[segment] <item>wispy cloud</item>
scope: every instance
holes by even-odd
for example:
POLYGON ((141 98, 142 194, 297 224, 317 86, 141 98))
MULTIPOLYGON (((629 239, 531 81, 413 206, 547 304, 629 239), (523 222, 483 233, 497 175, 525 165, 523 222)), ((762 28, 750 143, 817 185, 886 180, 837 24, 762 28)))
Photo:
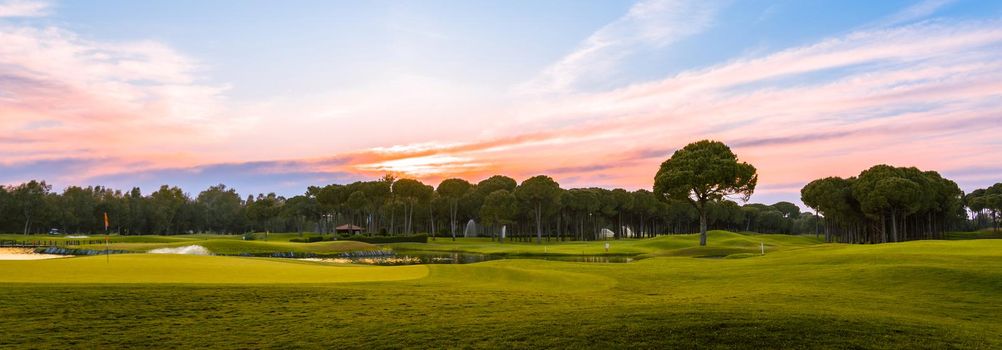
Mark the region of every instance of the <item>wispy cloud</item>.
MULTIPOLYGON (((601 173, 604 182, 630 187, 647 187, 658 165, 673 149, 700 138, 716 138, 732 144, 741 156, 759 166, 765 187, 774 192, 787 187, 768 187, 772 183, 790 183, 821 176, 854 174, 873 164, 884 162, 946 170, 985 160, 982 155, 1002 153, 991 141, 1002 126, 1002 117, 995 109, 1002 97, 1002 58, 996 48, 1002 44, 1002 27, 997 21, 952 23, 934 22, 891 28, 860 31, 758 57, 749 57, 710 67, 687 71, 664 79, 605 92, 566 95, 526 111, 546 118, 524 118, 553 126, 545 132, 525 133, 496 140, 425 150, 418 157, 434 154, 493 164, 493 169, 518 176, 559 169, 558 177, 580 179, 583 173, 601 173), (506 152, 490 152, 502 144, 506 152), (597 170, 593 164, 612 164, 597 170), (565 120, 554 125, 554 118, 565 120)), ((521 123, 509 129, 541 130, 521 123)))
POLYGON ((110 43, 83 39, 67 29, 7 24, 0 28, 0 167, 19 179, 32 174, 31 163, 73 175, 63 181, 169 182, 176 178, 199 186, 227 180, 227 175, 252 186, 268 187, 270 183, 315 184, 377 176, 388 171, 433 182, 453 175, 478 180, 499 172, 519 178, 549 172, 566 186, 649 187, 659 164, 675 150, 696 139, 713 138, 730 143, 742 159, 758 166, 762 186, 760 193, 770 199, 794 199, 798 185, 817 177, 854 174, 876 163, 919 166, 979 182, 989 175, 969 170, 1002 156, 998 135, 1002 130, 1002 21, 923 20, 947 2, 927 2, 888 23, 776 51, 741 56, 603 92, 577 88, 616 72, 630 55, 697 35, 713 23, 719 4, 699 1, 642 1, 621 18, 595 31, 573 52, 555 62, 528 86, 543 94, 505 95, 463 82, 416 75, 376 79, 370 84, 305 96, 285 96, 249 103, 235 103, 225 99, 226 86, 209 85, 198 78, 204 67, 195 60, 159 42, 110 43))
POLYGON ((51 6, 50 3, 44 1, 26 0, 8 0, 10 1, 0 2, 0 18, 9 17, 35 17, 46 16, 51 6))
POLYGON ((581 43, 575 50, 547 68, 536 78, 520 87, 522 92, 562 92, 571 91, 583 84, 609 78, 622 60, 645 49, 660 48, 703 31, 713 23, 713 17, 721 5, 716 1, 682 0, 643 0, 632 6, 625 15, 595 32, 581 43))
POLYGON ((890 16, 875 23, 874 26, 881 27, 885 27, 903 24, 926 18, 943 8, 951 4, 956 2, 956 0, 921 0, 915 4, 895 13, 890 16))

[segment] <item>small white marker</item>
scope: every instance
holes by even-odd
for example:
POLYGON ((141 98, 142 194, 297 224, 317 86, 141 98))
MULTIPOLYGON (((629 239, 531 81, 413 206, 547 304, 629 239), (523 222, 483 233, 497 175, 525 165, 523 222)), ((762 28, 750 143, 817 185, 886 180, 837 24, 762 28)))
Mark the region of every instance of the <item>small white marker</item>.
POLYGON ((764 242, 760 242, 761 251, 761 255, 764 255, 764 242))

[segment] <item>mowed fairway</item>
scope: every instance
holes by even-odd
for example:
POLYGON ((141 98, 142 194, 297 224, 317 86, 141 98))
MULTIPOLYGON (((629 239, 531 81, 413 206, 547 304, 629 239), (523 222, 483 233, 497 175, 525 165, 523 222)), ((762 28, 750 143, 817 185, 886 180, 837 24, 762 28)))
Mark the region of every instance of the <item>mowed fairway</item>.
MULTIPOLYGON (((926 241, 878 245, 817 244, 800 237, 779 237, 713 232, 708 248, 695 248, 692 235, 620 242, 653 257, 628 264, 579 263, 535 260, 502 260, 466 265, 436 265, 393 267, 354 267, 255 258, 130 255, 80 258, 43 261, 0 262, 0 346, 106 348, 110 347, 319 348, 617 348, 693 347, 708 348, 1002 348, 1002 240, 926 241), (759 242, 766 242, 768 254, 760 256, 754 254, 759 242), (723 255, 738 259, 696 258, 723 255)), ((493 249, 488 242, 470 242, 470 251, 493 249)))

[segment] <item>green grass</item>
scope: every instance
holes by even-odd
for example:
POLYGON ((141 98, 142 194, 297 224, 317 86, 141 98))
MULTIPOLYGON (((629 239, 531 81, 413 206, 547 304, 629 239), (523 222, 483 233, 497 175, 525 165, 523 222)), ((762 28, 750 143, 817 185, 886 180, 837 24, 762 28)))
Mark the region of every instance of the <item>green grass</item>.
POLYGON ((982 239, 1002 239, 1002 231, 997 232, 990 229, 986 230, 970 232, 950 232, 946 233, 944 238, 950 240, 959 240, 982 239))
POLYGON ((396 243, 387 245, 397 249, 410 250, 478 253, 519 256, 550 255, 639 255, 643 257, 654 256, 721 256, 740 253, 760 253, 760 244, 765 244, 767 252, 782 249, 794 249, 820 243, 820 240, 811 236, 799 236, 768 234, 740 234, 724 231, 710 231, 708 239, 714 243, 707 247, 698 247, 698 234, 665 236, 649 239, 627 239, 603 241, 563 242, 553 240, 539 244, 532 242, 514 242, 496 243, 487 238, 457 238, 456 242, 448 238, 439 238, 426 244, 414 243, 396 243), (606 252, 604 246, 608 242, 611 248, 606 252))
MULTIPOLYGON (((125 347, 204 348, 637 348, 897 348, 1002 348, 1002 240, 924 241, 877 245, 818 244, 814 238, 713 232, 709 247, 696 249, 693 235, 612 242, 614 247, 651 257, 629 264, 580 263, 523 259, 500 260, 468 265, 437 265, 398 267, 358 267, 258 258, 129 255, 69 259, 0 262, 0 348, 19 347, 121 348, 125 347), (760 241, 766 243, 767 255, 758 255, 760 241), (723 254, 731 259, 694 259, 723 254)), ((424 249, 536 254, 539 248, 519 243, 496 247, 487 241, 467 240, 456 243, 439 240, 424 249)), ((561 253, 591 253, 601 245, 570 243, 549 246, 561 253)))

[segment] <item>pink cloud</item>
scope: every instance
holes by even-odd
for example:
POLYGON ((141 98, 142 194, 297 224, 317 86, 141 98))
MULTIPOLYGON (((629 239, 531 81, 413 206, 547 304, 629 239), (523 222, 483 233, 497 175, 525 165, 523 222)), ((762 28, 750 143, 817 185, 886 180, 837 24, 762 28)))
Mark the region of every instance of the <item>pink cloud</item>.
POLYGON ((47 15, 50 5, 48 2, 27 0, 9 0, 4 2, 0 2, 0 18, 7 17, 38 17, 47 15))
MULTIPOLYGON (((687 72, 659 81, 602 93, 575 95, 534 106, 541 117, 513 127, 535 131, 551 125, 550 131, 524 134, 534 137, 512 137, 437 150, 432 153, 489 164, 495 172, 526 175, 550 169, 579 169, 578 173, 559 172, 558 177, 577 178, 589 174, 602 174, 607 183, 627 187, 648 187, 661 158, 636 159, 636 154, 655 149, 672 149, 701 138, 717 138, 733 144, 741 157, 759 166, 763 184, 805 182, 820 176, 855 174, 873 164, 888 163, 944 170, 984 162, 987 153, 998 155, 1002 150, 994 139, 1002 123, 996 107, 1002 95, 1002 61, 994 47, 1002 41, 1002 30, 996 22, 955 24, 935 23, 856 33, 754 59, 739 60, 720 66, 687 72), (770 78, 799 75, 854 66, 834 80, 813 81, 805 77, 802 83, 781 87, 769 85, 770 78), (498 147, 504 152, 490 152, 498 147)), ((792 187, 770 188, 770 191, 793 191, 792 187)))
POLYGON ((205 68, 191 58, 156 42, 108 43, 85 40, 61 28, 0 27, 0 104, 1 164, 63 159, 101 160, 74 173, 72 182, 140 171, 270 161, 252 170, 263 173, 337 173, 373 177, 389 172, 433 182, 455 176, 478 180, 500 172, 520 179, 547 172, 569 186, 619 186, 632 189, 649 187, 658 166, 673 150, 698 139, 711 138, 729 142, 741 158, 759 167, 763 194, 796 193, 799 184, 821 176, 850 176, 878 162, 946 171, 968 168, 1002 156, 1002 145, 996 140, 1002 121, 998 108, 1002 93, 1002 26, 997 22, 952 23, 930 22, 889 29, 866 30, 758 57, 744 58, 606 92, 551 95, 500 94, 455 82, 413 77, 314 96, 282 97, 253 103, 228 101, 225 87, 205 83, 196 78, 205 68), (838 72, 822 80, 811 73, 838 72))

